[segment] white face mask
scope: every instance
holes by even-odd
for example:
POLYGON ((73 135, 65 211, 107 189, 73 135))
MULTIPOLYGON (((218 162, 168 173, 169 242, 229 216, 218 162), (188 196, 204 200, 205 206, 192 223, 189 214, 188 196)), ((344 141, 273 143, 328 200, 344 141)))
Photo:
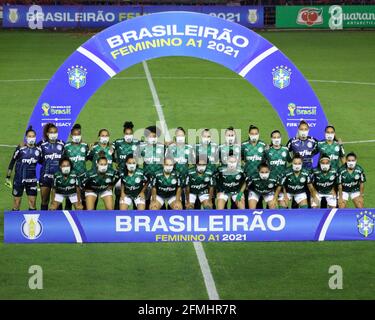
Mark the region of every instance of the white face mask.
POLYGON ((131 172, 135 171, 136 167, 136 164, 126 164, 127 170, 131 172))
POLYGON ((203 173, 206 169, 206 165, 197 165, 197 170, 199 173, 203 173))
POLYGON ((149 137, 148 139, 148 143, 151 144, 156 144, 157 142, 157 137, 149 137))
POLYGON ((211 142, 211 138, 209 137, 202 137, 202 143, 205 144, 209 144, 211 142))
POLYGON ((228 169, 231 170, 235 170, 237 167, 237 162, 228 162, 227 165, 228 169))
POLYGON ((356 161, 347 161, 347 167, 350 169, 354 169, 356 165, 356 161))
POLYGON ((99 140, 100 144, 107 144, 109 141, 109 137, 107 136, 103 136, 99 137, 99 140))
POLYGON ((26 140, 27 144, 32 145, 36 143, 36 138, 35 137, 31 138, 32 137, 27 137, 26 140))
POLYGON ((328 171, 330 168, 330 164, 320 164, 320 167, 322 171, 328 171))
POLYGON ((185 136, 176 136, 176 142, 180 144, 181 144, 185 143, 185 136))
POLYGON ((300 130, 298 131, 299 137, 303 138, 307 138, 308 136, 309 130, 300 130))
POLYGON ((233 144, 235 141, 235 137, 233 136, 226 136, 225 139, 227 144, 233 144))
POLYGON ((68 175, 70 173, 71 169, 70 167, 63 167, 62 166, 61 171, 64 175, 68 175))
POLYGON ((260 178, 263 180, 267 180, 269 177, 270 173, 269 172, 267 173, 259 173, 260 178))
POLYGON ((130 143, 133 141, 133 135, 124 135, 124 138, 125 142, 130 143))
POLYGON ((164 165, 164 172, 167 173, 171 173, 173 170, 173 165, 164 165))
POLYGON ((97 168, 98 168, 98 172, 103 173, 105 173, 107 171, 108 167, 108 165, 98 165, 97 168))
POLYGON ((273 138, 272 140, 271 138, 272 144, 272 145, 277 146, 281 145, 281 138, 273 138))
POLYGON ((81 141, 81 137, 82 139, 81 135, 73 135, 72 138, 72 142, 75 143, 80 143, 81 141))
POLYGON ((57 140, 58 136, 58 133, 49 133, 48 136, 49 140, 53 141, 57 140))
POLYGON ((251 142, 257 142, 259 139, 259 134, 255 134, 257 135, 249 135, 249 138, 251 142))
POLYGON ((326 133, 325 136, 326 140, 329 141, 333 141, 335 136, 335 134, 333 133, 326 133))
POLYGON ((292 167, 294 172, 298 172, 301 171, 302 167, 302 164, 292 164, 292 167))

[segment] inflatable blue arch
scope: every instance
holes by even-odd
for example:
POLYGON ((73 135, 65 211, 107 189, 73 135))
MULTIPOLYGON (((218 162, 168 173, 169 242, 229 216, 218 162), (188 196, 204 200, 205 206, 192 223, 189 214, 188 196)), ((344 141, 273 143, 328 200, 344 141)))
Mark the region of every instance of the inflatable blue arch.
MULTIPOLYGON (((237 73, 260 91, 277 112, 290 137, 295 135, 297 124, 303 119, 309 123, 311 135, 322 139, 327 120, 317 97, 307 81, 299 70, 278 48, 256 33, 238 24, 205 14, 186 12, 162 12, 139 17, 116 24, 95 35, 81 46, 64 62, 51 79, 42 93, 29 120, 29 124, 38 129, 48 122, 52 122, 58 125, 61 139, 67 139, 71 128, 87 101, 104 83, 126 68, 148 59, 170 56, 188 56, 215 62, 237 73)), ((40 139, 42 130, 37 130, 40 139)))

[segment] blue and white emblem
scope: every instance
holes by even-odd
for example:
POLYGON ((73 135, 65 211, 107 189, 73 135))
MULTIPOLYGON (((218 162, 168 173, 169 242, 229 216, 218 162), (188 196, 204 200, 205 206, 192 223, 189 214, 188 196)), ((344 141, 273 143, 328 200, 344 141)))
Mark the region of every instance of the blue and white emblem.
POLYGON ((357 227, 360 234, 367 238, 369 236, 373 233, 374 229, 375 219, 374 221, 375 215, 370 212, 366 211, 364 211, 357 215, 357 227))
POLYGON ((291 69, 286 66, 281 65, 276 67, 272 69, 273 83, 274 86, 280 89, 283 89, 289 86, 291 79, 291 69))
POLYGON ((85 86, 86 85, 86 81, 87 69, 82 66, 75 65, 70 68, 68 68, 67 74, 68 72, 69 85, 73 87, 74 88, 79 89, 85 86))

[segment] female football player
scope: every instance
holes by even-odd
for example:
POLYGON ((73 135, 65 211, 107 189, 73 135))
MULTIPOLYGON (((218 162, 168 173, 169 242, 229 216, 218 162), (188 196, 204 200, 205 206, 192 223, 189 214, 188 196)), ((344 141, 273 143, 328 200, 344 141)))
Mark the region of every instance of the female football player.
POLYGON ((200 203, 196 208, 200 209, 201 205, 204 209, 212 209, 213 188, 214 190, 213 175, 214 174, 207 166, 207 162, 205 158, 198 159, 197 165, 189 170, 186 181, 186 188, 185 192, 187 201, 186 207, 189 209, 194 209, 197 201, 200 203))
POLYGON ((37 144, 41 149, 42 154, 40 162, 41 166, 39 183, 41 191, 41 210, 48 210, 48 206, 50 202, 50 195, 51 189, 53 185, 54 179, 54 175, 59 169, 59 161, 63 155, 64 149, 64 142, 58 139, 58 131, 56 126, 51 123, 47 123, 44 127, 43 135, 44 139, 37 144))
POLYGON ((70 202, 76 210, 82 210, 81 197, 79 183, 77 174, 72 170, 73 166, 72 161, 68 158, 62 157, 59 162, 59 170, 54 175, 54 182, 53 187, 51 191, 51 196, 52 202, 50 206, 50 210, 55 210, 63 203, 64 199, 69 198, 70 202))
POLYGON ((332 168, 338 170, 341 165, 345 163, 345 152, 341 141, 336 138, 335 128, 331 124, 325 128, 325 140, 319 141, 317 147, 320 154, 328 155, 331 159, 330 164, 332 168))
POLYGON ((271 134, 271 143, 269 147, 265 151, 265 159, 268 164, 272 174, 275 177, 280 177, 285 171, 289 162, 291 162, 290 154, 288 148, 282 145, 281 142, 282 141, 281 134, 279 130, 274 130, 271 134))
POLYGON ((23 193, 25 189, 28 199, 29 210, 36 210, 37 183, 36 168, 36 164, 41 160, 41 151, 40 147, 36 146, 36 133, 30 125, 25 134, 25 144, 17 146, 16 150, 14 152, 8 168, 5 185, 12 189, 12 184, 10 178, 15 165, 15 171, 13 181, 13 189, 12 193, 14 197, 12 211, 19 211, 23 193))
POLYGON ((338 200, 339 208, 346 208, 348 200, 351 199, 356 208, 364 208, 364 184, 366 181, 366 177, 363 169, 357 162, 357 157, 355 153, 352 152, 347 154, 346 159, 346 163, 339 169, 338 176, 338 188, 339 196, 338 200))
POLYGON ((119 178, 117 171, 111 168, 103 150, 97 156, 96 162, 96 166, 90 170, 85 173, 82 179, 82 184, 85 190, 86 206, 88 210, 94 210, 96 207, 96 200, 100 197, 103 201, 106 210, 113 210, 113 204, 112 191, 113 187, 119 178))
POLYGON ((106 129, 101 129, 98 134, 98 140, 95 144, 91 146, 87 159, 92 161, 92 168, 95 168, 97 164, 97 161, 99 157, 99 152, 100 154, 104 151, 104 155, 107 159, 108 167, 112 167, 113 157, 114 151, 112 145, 109 143, 110 139, 110 134, 108 130, 106 129))
POLYGON ((322 207, 322 200, 325 199, 329 208, 336 208, 337 204, 337 195, 335 189, 337 182, 337 170, 332 167, 332 160, 328 155, 322 154, 319 161, 318 167, 313 170, 312 179, 315 190, 317 191, 317 195, 319 199, 319 204, 312 200, 311 204, 312 208, 317 208, 322 207))
POLYGON ((234 203, 238 209, 245 209, 245 199, 243 193, 246 187, 245 179, 245 175, 243 170, 240 166, 239 160, 236 156, 230 155, 227 159, 227 164, 219 167, 218 171, 215 177, 215 183, 217 191, 217 209, 225 209, 227 203, 229 199, 234 203))
POLYGON ((312 184, 309 172, 303 168, 303 162, 302 158, 299 154, 295 154, 292 161, 292 166, 287 169, 284 175, 281 179, 280 183, 283 187, 283 195, 281 200, 285 200, 286 207, 288 207, 289 201, 294 199, 297 204, 299 208, 308 208, 308 200, 306 191, 309 190, 312 196, 315 203, 319 203, 319 199, 317 195, 316 191, 312 184))
POLYGON ((147 179, 143 172, 142 168, 137 168, 137 163, 135 158, 132 154, 128 154, 125 163, 125 167, 124 171, 120 175, 121 187, 120 210, 127 210, 131 204, 132 205, 139 210, 145 210, 145 193, 147 186, 147 179))
POLYGON ((235 156, 240 162, 241 156, 241 146, 237 141, 236 133, 233 127, 229 127, 225 129, 225 141, 223 144, 219 145, 219 150, 218 150, 220 162, 221 165, 225 165, 227 164, 227 160, 230 155, 231 155, 235 156))
POLYGON ((277 206, 278 199, 281 188, 278 188, 278 180, 276 176, 271 176, 270 174, 271 172, 268 164, 264 162, 258 166, 258 172, 247 178, 247 186, 249 190, 248 199, 249 205, 249 209, 256 209, 259 201, 262 195, 264 200, 267 204, 269 209, 275 209, 277 206))
POLYGON ((182 210, 181 195, 181 184, 180 179, 177 173, 174 169, 174 163, 172 158, 164 158, 163 172, 158 172, 155 176, 152 183, 152 188, 150 210, 158 210, 162 208, 166 201, 169 207, 174 210, 182 210))
MULTIPOLYGON (((113 142, 112 147, 114 151, 114 160, 117 164, 117 170, 121 173, 125 172, 126 168, 126 160, 128 155, 133 154, 137 160, 139 149, 139 144, 140 144, 138 140, 134 138, 134 134, 133 130, 134 126, 131 121, 126 121, 123 126, 123 131, 124 137, 117 139, 113 142)), ((121 185, 121 181, 119 180, 115 187, 115 202, 114 209, 118 210, 120 206, 121 185)))

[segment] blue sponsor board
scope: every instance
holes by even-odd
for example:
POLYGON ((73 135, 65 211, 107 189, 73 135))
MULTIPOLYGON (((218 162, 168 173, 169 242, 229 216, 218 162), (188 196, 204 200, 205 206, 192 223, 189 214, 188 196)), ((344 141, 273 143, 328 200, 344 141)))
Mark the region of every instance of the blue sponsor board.
POLYGON ((5 5, 3 16, 3 28, 24 28, 37 29, 58 27, 69 28, 103 28, 144 14, 145 15, 158 12, 171 11, 184 11, 204 13, 238 23, 244 26, 252 28, 259 28, 264 26, 264 11, 262 6, 55 6, 33 5, 29 6, 23 5, 5 5))
POLYGON ((60 211, 53 212, 41 211, 5 212, 4 225, 4 243, 60 243, 135 242, 188 242, 193 241, 216 242, 278 241, 314 241, 337 240, 375 240, 374 226, 375 218, 375 209, 299 209, 295 210, 205 210, 167 211, 60 211))

